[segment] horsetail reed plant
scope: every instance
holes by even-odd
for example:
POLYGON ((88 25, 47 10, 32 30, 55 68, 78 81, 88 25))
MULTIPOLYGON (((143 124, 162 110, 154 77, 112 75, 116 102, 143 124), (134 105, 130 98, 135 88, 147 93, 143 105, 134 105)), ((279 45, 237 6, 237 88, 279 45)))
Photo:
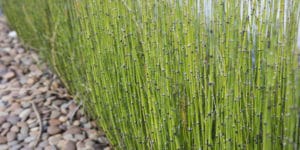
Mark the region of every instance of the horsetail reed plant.
POLYGON ((41 51, 69 89, 82 100, 87 113, 96 119, 116 149, 300 149, 300 78, 298 63, 299 48, 297 49, 297 39, 300 17, 300 1, 296 0, 162 0, 68 0, 64 1, 54 0, 2 0, 2 5, 11 24, 20 34, 24 40, 41 51))

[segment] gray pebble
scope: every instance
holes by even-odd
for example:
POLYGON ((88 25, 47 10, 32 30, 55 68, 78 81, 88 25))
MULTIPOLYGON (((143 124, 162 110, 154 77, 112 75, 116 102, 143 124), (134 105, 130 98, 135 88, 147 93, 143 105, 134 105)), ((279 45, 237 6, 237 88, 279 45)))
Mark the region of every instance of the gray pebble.
POLYGON ((29 108, 24 110, 19 114, 19 116, 21 119, 21 121, 25 121, 28 117, 31 112, 31 109, 29 108))
POLYGON ((0 116, 0 124, 2 124, 6 121, 6 117, 4 116, 0 116))
POLYGON ((29 108, 31 105, 31 103, 29 102, 21 102, 21 106, 24 108, 29 108))
POLYGON ((0 150, 7 150, 9 147, 7 144, 0 144, 0 150))
POLYGON ((10 128, 11 127, 11 123, 7 122, 3 123, 1 127, 5 129, 10 128))
POLYGON ((76 150, 76 143, 72 141, 67 141, 67 142, 63 149, 68 150, 76 150))
POLYGON ((45 150, 57 150, 57 149, 53 144, 52 146, 50 145, 48 146, 47 147, 46 145, 45 150))
POLYGON ((91 125, 90 121, 89 123, 84 124, 84 128, 89 129, 90 129, 92 125, 91 125))
POLYGON ((85 144, 81 141, 77 142, 76 145, 77 149, 84 149, 85 148, 85 144))
POLYGON ((60 140, 62 140, 62 138, 61 134, 59 134, 49 137, 48 141, 50 145, 57 145, 60 140))
POLYGON ((81 133, 81 129, 79 127, 73 126, 74 127, 69 127, 69 129, 66 129, 68 130, 64 133, 73 134, 80 134, 81 133))
POLYGON ((96 130, 89 130, 88 129, 87 134, 90 139, 94 139, 94 140, 98 138, 98 134, 96 130))
POLYGON ((2 111, 0 108, 0 117, 2 117, 3 115, 3 117, 8 115, 8 113, 7 112, 3 112, 4 108, 2 111))
POLYGON ((30 136, 26 138, 25 138, 24 142, 27 143, 29 143, 35 140, 37 138, 34 136, 30 136))
POLYGON ((33 128, 38 126, 38 122, 34 122, 34 123, 29 124, 29 128, 33 128))
POLYGON ((7 140, 5 136, 0 136, 0 144, 3 144, 7 142, 7 140))
POLYGON ((63 134, 63 137, 65 140, 76 141, 72 134, 63 134))
POLYGON ((20 121, 20 118, 16 115, 12 115, 8 117, 7 120, 9 122, 12 124, 15 124, 20 121))
POLYGON ((86 123, 87 121, 86 117, 81 117, 80 120, 81 123, 86 123))
POLYGON ((18 144, 19 142, 16 140, 8 142, 8 145, 11 147, 18 144))
POLYGON ((79 140, 84 140, 86 137, 84 135, 80 134, 75 134, 74 137, 75 139, 81 141, 79 140))
POLYGON ((20 150, 22 146, 22 145, 17 144, 19 145, 15 145, 11 147, 10 146, 10 150, 20 150))
POLYGON ((47 146, 48 144, 49 146, 49 144, 48 140, 43 140, 45 141, 41 141, 38 146, 39 147, 43 148, 47 146))
POLYGON ((93 147, 95 144, 95 142, 91 140, 87 139, 89 140, 85 140, 85 145, 89 147, 93 147))
POLYGON ((27 135, 29 130, 28 126, 26 125, 27 126, 22 126, 21 129, 21 134, 27 135))
POLYGON ((6 136, 7 137, 7 141, 10 142, 16 139, 17 134, 14 132, 8 132, 6 136))
POLYGON ((50 136, 51 135, 57 134, 61 132, 61 129, 57 126, 50 126, 47 128, 47 132, 50 136))
POLYGON ((3 130, 0 135, 3 136, 4 136, 9 132, 9 128, 7 128, 3 130))
POLYGON ((48 135, 49 137, 48 133, 43 133, 42 136, 42 140, 44 140, 48 139, 48 135))
POLYGON ((58 149, 65 149, 65 147, 67 143, 67 141, 65 140, 61 140, 56 144, 58 145, 56 145, 58 149))
POLYGON ((52 110, 50 117, 51 119, 58 118, 60 116, 60 112, 55 110, 53 112, 52 110))
POLYGON ((27 135, 29 134, 18 134, 17 137, 18 141, 22 141, 29 136, 27 135))
POLYGON ((15 125, 11 127, 10 131, 15 132, 19 132, 20 130, 18 126, 15 125))

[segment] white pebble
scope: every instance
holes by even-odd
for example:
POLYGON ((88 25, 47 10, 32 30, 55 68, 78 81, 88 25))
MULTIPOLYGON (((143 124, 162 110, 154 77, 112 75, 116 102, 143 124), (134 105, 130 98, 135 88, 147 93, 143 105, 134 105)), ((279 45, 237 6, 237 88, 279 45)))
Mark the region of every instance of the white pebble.
POLYGON ((8 36, 12 38, 16 38, 17 36, 17 35, 16 31, 13 31, 9 32, 8 36))
POLYGON ((26 109, 22 111, 19 115, 19 116, 23 122, 24 121, 28 118, 28 117, 31 112, 31 109, 26 109))

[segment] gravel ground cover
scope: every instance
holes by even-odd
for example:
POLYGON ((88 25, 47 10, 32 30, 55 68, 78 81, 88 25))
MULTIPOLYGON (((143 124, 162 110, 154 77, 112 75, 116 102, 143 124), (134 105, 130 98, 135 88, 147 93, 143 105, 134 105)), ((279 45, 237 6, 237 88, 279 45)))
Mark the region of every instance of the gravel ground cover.
POLYGON ((58 79, 39 58, 37 54, 33 51, 27 50, 25 51, 17 38, 17 33, 9 30, 4 18, 1 16, 0 23, 0 150, 7 150, 5 149, 18 150, 42 149, 51 150, 61 149, 68 150, 83 149, 88 150, 97 149, 103 149, 107 150, 111 149, 106 138, 104 133, 96 127, 96 123, 83 114, 83 109, 80 104, 76 104, 72 97, 62 85, 58 79))

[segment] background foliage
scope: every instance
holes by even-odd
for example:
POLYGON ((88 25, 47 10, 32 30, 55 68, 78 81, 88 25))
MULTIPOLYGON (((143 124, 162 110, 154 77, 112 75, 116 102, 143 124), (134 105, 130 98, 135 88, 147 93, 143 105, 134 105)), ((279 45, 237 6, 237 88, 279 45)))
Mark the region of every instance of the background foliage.
POLYGON ((115 148, 124 149, 300 149, 300 91, 298 60, 299 49, 296 49, 296 40, 299 23, 299 11, 300 1, 296 0, 162 0, 59 0, 1 0, 2 6, 12 26, 27 44, 37 49, 50 64, 73 94, 79 96, 89 114, 94 117, 105 131, 115 148))

